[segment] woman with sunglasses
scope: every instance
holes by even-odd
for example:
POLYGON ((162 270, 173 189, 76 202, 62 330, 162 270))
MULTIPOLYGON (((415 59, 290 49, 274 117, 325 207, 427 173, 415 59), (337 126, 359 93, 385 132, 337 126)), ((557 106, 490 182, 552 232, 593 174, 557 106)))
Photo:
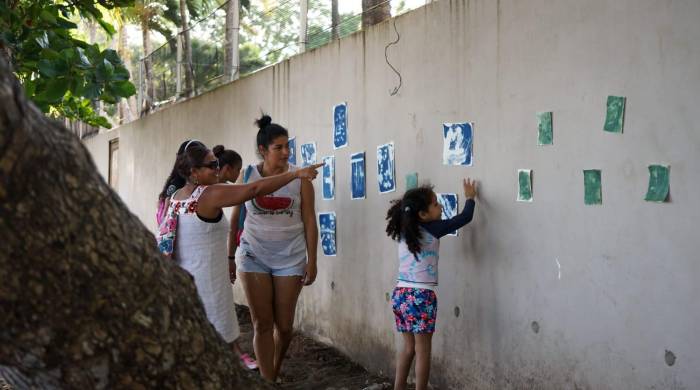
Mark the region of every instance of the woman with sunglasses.
MULTIPOLYGON (((191 140, 184 147, 182 153, 178 155, 173 170, 179 177, 185 180, 184 186, 171 194, 164 224, 175 221, 176 229, 175 239, 170 252, 177 264, 192 275, 208 319, 227 343, 232 343, 239 336, 235 317, 233 297, 228 275, 229 271, 226 256, 229 225, 221 209, 240 204, 254 197, 271 193, 296 179, 312 180, 316 177, 318 168, 323 164, 314 165, 295 171, 273 176, 248 184, 228 184, 218 183, 219 163, 212 151, 199 141, 191 140)), ((160 229, 159 244, 163 243, 160 229)), ((170 185, 166 182, 165 189, 170 185)))

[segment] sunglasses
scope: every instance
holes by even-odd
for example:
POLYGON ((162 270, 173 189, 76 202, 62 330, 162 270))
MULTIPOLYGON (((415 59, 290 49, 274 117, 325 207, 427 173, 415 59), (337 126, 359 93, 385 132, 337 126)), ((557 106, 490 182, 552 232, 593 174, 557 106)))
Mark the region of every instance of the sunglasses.
POLYGON ((198 167, 204 168, 208 168, 214 170, 218 170, 219 168, 219 163, 218 159, 202 164, 198 167))

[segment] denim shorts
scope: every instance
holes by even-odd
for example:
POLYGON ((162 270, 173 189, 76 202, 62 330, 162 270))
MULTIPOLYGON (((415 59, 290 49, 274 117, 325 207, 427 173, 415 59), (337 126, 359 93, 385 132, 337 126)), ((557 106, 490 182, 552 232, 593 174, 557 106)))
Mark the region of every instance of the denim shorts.
POLYGON ((252 273, 265 273, 274 276, 304 276, 305 272, 306 261, 304 260, 298 264, 289 267, 279 268, 272 268, 247 256, 241 256, 236 258, 237 270, 241 272, 252 273))

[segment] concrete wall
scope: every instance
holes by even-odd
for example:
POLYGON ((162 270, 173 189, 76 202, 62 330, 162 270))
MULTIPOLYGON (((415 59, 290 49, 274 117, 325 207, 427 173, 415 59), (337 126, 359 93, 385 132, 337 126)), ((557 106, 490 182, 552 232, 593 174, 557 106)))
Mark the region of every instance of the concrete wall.
POLYGON ((109 170, 109 143, 111 140, 119 138, 119 129, 117 128, 106 132, 93 135, 83 141, 83 142, 91 154, 98 170, 106 182, 108 182, 109 170))
MULTIPOLYGON (((696 0, 553 1, 549 0, 442 0, 401 17, 396 22, 402 39, 389 49, 389 58, 404 80, 397 96, 388 95, 398 79, 385 62, 384 47, 396 37, 391 23, 385 23, 308 53, 120 128, 119 192, 131 209, 152 229, 155 198, 170 168, 179 142, 193 136, 208 144, 223 143, 240 151, 247 162, 254 161, 254 119, 263 109, 297 136, 297 144, 316 140, 320 155, 336 155, 337 193, 335 201, 323 201, 317 184, 317 211, 334 210, 338 219, 338 257, 319 256, 320 273, 314 286, 303 291, 297 317, 300 328, 339 348, 373 371, 393 372, 393 355, 398 343, 386 294, 392 290, 396 269, 396 245, 385 236, 384 216, 390 200, 404 192, 404 174, 414 171, 442 192, 461 192, 459 180, 466 175, 481 180, 481 197, 474 220, 457 238, 443 238, 440 264, 439 317, 433 348, 433 383, 441 388, 664 389, 700 389, 699 241, 695 224, 700 218, 697 201, 700 190, 700 129, 694 116, 700 96, 700 2, 696 0), (475 166, 467 168, 441 166, 441 122, 471 121, 475 122, 475 166), (376 145, 395 141, 399 192, 379 196, 376 183, 376 145), (658 204, 643 201, 648 179, 647 164, 671 164, 671 202, 658 204), (349 155, 364 150, 368 153, 368 199, 349 200, 349 155), (627 96, 624 135, 603 133, 606 95, 627 96), (331 106, 347 100, 350 147, 333 152, 331 106), (602 168, 603 206, 584 206, 582 169, 602 168), (536 111, 554 111, 554 147, 536 146, 536 111), (517 168, 534 169, 534 203, 516 203, 517 168)), ((105 137, 88 140, 98 162, 105 158, 105 137)))

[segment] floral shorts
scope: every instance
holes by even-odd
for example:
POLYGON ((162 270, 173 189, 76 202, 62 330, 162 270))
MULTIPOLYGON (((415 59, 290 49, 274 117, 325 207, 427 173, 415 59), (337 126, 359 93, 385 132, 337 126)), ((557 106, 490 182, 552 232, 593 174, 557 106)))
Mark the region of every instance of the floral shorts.
POLYGON ((429 289, 397 287, 393 290, 392 302, 392 306, 395 317, 397 331, 409 333, 434 333, 437 311, 437 298, 435 292, 429 289))

